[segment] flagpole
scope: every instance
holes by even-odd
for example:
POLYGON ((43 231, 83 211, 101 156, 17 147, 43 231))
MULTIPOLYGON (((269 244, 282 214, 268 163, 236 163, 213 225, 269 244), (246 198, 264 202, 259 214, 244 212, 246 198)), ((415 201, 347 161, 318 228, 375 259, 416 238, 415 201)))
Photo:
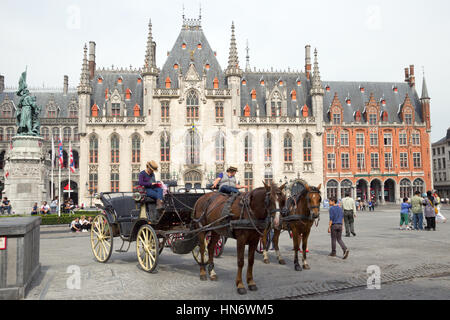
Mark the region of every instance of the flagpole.
MULTIPOLYGON (((59 166, 58 165, 59 170, 58 175, 59 175, 59 179, 58 196, 59 201, 58 204, 58 215, 60 218, 61 212, 61 193, 61 162, 59 166)), ((59 143, 62 143, 61 138, 61 132, 59 132, 59 143)))
POLYGON ((70 199, 71 195, 71 177, 71 159, 72 157, 71 142, 69 138, 69 149, 68 166, 68 170, 69 176, 68 174, 69 180, 68 184, 69 186, 68 195, 68 199, 70 199))

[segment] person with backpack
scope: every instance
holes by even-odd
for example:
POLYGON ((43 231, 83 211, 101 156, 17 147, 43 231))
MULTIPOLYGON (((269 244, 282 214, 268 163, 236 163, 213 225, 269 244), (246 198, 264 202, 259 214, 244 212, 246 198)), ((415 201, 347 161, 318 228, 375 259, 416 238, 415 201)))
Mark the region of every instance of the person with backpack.
POLYGON ((401 213, 400 224, 400 230, 411 230, 408 224, 409 224, 409 212, 411 208, 411 204, 407 202, 409 200, 406 196, 403 200, 403 202, 401 205, 401 210, 400 215, 401 213), (403 229, 403 222, 405 225, 405 229, 403 229))
POLYGON ((435 199, 432 195, 432 191, 427 191, 426 197, 424 200, 424 207, 425 205, 424 214, 427 221, 427 225, 424 230, 430 231, 432 228, 434 232, 435 230, 436 232, 436 218, 437 210, 436 205, 437 203, 435 199))

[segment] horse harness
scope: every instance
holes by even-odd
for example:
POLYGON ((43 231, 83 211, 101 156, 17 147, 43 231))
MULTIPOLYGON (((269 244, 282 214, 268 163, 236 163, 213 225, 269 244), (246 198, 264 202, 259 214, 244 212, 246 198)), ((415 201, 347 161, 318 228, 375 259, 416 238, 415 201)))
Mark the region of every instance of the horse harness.
MULTIPOLYGON (((318 205, 310 206, 308 203, 308 209, 310 213, 308 216, 302 214, 286 215, 286 214, 282 216, 282 221, 287 223, 291 222, 300 221, 301 223, 305 223, 304 221, 310 222, 315 220, 316 224, 316 228, 317 227, 320 220, 320 213, 319 215, 311 214, 312 209, 319 209, 320 211, 320 205, 318 205)), ((294 196, 290 196, 288 199, 287 203, 289 202, 293 202, 294 204, 294 212, 297 208, 299 199, 306 193, 317 193, 320 197, 320 192, 319 190, 315 188, 311 188, 311 190, 300 193, 294 196)))

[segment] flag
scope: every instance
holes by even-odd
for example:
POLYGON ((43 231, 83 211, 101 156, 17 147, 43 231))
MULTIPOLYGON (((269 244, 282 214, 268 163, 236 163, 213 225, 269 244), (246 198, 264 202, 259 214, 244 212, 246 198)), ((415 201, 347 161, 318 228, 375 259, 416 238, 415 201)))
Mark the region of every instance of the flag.
MULTIPOLYGON (((64 188, 64 190, 69 190, 70 188, 69 182, 64 188)), ((71 191, 72 191, 72 190, 71 189, 71 191)))
POLYGON ((70 170, 72 173, 76 173, 75 172, 74 162, 72 149, 70 146, 69 157, 69 164, 70 162, 69 168, 70 166, 70 170))
POLYGON ((53 170, 54 161, 55 157, 54 146, 54 138, 52 134, 51 143, 51 158, 52 168, 53 170))
POLYGON ((59 159, 60 167, 63 168, 63 162, 64 164, 63 155, 63 147, 61 139, 61 137, 58 138, 59 154, 59 159))

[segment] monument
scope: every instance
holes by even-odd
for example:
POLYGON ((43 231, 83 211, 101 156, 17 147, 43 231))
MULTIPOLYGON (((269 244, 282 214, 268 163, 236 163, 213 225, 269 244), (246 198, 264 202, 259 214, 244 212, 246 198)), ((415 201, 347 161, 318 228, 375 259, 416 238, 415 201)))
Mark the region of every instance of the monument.
POLYGON ((49 186, 47 157, 43 149, 43 139, 40 135, 40 126, 39 115, 42 108, 36 104, 36 97, 32 96, 28 90, 26 81, 27 71, 24 71, 20 78, 18 91, 15 93, 20 97, 20 101, 17 107, 16 116, 17 133, 12 139, 11 148, 6 154, 5 172, 10 173, 5 180, 5 185, 4 194, 11 201, 12 209, 16 214, 30 214, 32 206, 36 202, 40 205, 44 200, 49 201, 48 196, 47 187, 49 186))

